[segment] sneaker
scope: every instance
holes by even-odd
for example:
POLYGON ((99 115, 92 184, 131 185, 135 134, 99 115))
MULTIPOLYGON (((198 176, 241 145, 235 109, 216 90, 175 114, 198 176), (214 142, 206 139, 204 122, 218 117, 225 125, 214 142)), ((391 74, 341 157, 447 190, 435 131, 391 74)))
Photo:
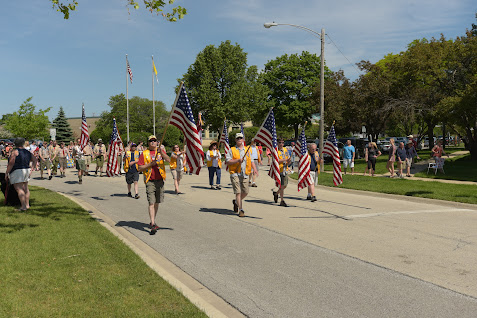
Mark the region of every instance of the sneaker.
POLYGON ((278 201, 278 196, 279 198, 278 192, 273 191, 274 202, 277 203, 278 201))
POLYGON ((52 178, 51 174, 48 178, 48 180, 51 180, 52 178))
POLYGON ((314 196, 311 198, 311 202, 313 202, 317 201, 316 196, 314 196))
POLYGON ((217 190, 221 190, 221 186, 219 185, 217 185, 216 188, 217 190))
POLYGON ((308 200, 312 200, 312 196, 310 195, 308 195, 306 199, 308 200))
POLYGON ((210 189, 215 190, 215 187, 214 186, 210 186, 210 189))
POLYGON ((82 180, 79 180, 78 184, 82 184, 82 180))
POLYGON ((281 201, 279 205, 284 207, 288 207, 288 205, 284 202, 286 201, 281 201))
POLYGON ((131 191, 130 193, 129 191, 127 196, 129 197, 132 197, 131 191))
POLYGON ((156 233, 159 228, 156 224, 152 225, 151 223, 150 225, 150 229, 151 227, 150 234, 151 235, 157 234, 156 233))
POLYGON ((236 204, 236 200, 233 200, 233 210, 236 214, 238 211, 238 205, 236 204))
POLYGON ((134 197, 135 199, 139 199, 140 197, 137 193, 134 197))
POLYGON ((240 217, 245 217, 244 211, 242 210, 241 209, 238 215, 240 217))
POLYGON ((256 183, 252 183, 251 187, 257 187, 256 183))

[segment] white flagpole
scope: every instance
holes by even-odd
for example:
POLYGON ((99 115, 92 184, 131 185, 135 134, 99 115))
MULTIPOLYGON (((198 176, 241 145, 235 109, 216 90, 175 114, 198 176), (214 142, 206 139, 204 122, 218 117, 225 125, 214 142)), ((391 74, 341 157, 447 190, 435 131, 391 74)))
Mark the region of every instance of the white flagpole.
MULTIPOLYGON (((126 89, 127 107, 127 141, 129 141, 129 111, 128 94, 128 80, 129 75, 128 70, 128 66, 127 64, 126 76, 126 89)), ((127 63, 128 64, 128 60, 127 58, 128 54, 126 54, 126 61, 127 63)))
POLYGON ((151 56, 152 58, 152 90, 153 108, 153 135, 156 135, 156 131, 155 116, 155 109, 154 92, 154 65, 153 56, 151 56))

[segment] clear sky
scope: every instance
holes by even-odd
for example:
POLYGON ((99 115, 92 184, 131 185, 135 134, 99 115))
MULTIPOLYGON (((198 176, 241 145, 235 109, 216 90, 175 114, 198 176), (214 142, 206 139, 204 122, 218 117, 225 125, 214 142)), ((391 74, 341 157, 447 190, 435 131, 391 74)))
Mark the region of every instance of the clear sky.
POLYGON ((48 116, 54 120, 61 105, 69 118, 81 116, 81 104, 84 102, 87 116, 98 115, 109 108, 107 104, 110 96, 126 92, 126 76, 125 55, 128 55, 134 78, 128 95, 152 99, 151 66, 152 54, 158 71, 159 83, 155 83, 155 99, 164 101, 169 109, 175 98, 174 88, 180 78, 194 61, 198 53, 210 44, 217 45, 226 40, 239 44, 248 55, 248 63, 262 69, 266 62, 286 53, 299 53, 304 50, 320 55, 320 41, 306 32, 292 27, 280 26, 265 30, 262 23, 269 22, 286 23, 302 25, 319 32, 323 27, 339 51, 327 37, 325 47, 325 63, 333 72, 343 68, 347 77, 355 79, 359 73, 349 64, 365 60, 376 62, 388 53, 400 53, 414 39, 437 37, 442 33, 448 38, 460 36, 475 22, 476 0, 362 0, 358 1, 272 0, 176 0, 176 4, 187 8, 188 13, 183 20, 172 24, 142 8, 128 13, 125 0, 79 0, 77 11, 72 13, 69 20, 64 20, 61 14, 53 10, 49 0, 3 1, 0 13, 0 55, 2 64, 0 114, 14 112, 28 96, 33 96, 33 103, 39 108, 53 107, 48 116))

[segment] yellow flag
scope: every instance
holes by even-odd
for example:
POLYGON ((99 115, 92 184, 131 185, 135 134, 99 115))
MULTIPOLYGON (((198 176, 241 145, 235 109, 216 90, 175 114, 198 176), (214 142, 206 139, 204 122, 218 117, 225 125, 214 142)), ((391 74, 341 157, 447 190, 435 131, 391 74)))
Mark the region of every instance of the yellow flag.
POLYGON ((157 72, 157 70, 155 66, 154 61, 152 61, 153 69, 153 70, 155 74, 157 83, 158 83, 157 72))

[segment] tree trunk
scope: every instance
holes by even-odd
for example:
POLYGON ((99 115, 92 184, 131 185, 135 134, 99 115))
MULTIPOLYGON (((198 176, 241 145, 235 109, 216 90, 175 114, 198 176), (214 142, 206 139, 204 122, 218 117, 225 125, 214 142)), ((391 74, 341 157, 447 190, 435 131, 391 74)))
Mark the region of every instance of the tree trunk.
POLYGON ((469 147, 471 158, 471 160, 477 161, 477 141, 474 141, 469 143, 469 147))
POLYGON ((433 131, 434 125, 432 125, 429 121, 428 126, 428 131, 429 145, 429 149, 432 149, 434 146, 434 138, 433 131))
POLYGON ((299 136, 298 129, 299 128, 297 124, 295 126, 294 124, 295 139, 296 140, 298 140, 299 136))

